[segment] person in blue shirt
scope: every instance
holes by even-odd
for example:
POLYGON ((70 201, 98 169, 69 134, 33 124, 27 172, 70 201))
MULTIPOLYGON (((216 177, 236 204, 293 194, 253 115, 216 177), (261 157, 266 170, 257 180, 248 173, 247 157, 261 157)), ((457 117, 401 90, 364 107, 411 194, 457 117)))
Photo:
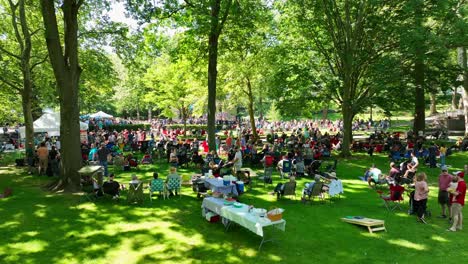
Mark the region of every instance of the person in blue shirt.
POLYGON ((95 156, 96 156, 95 154, 97 153, 97 149, 95 145, 96 144, 91 144, 91 149, 89 153, 88 158, 89 161, 93 161, 96 160, 95 156))

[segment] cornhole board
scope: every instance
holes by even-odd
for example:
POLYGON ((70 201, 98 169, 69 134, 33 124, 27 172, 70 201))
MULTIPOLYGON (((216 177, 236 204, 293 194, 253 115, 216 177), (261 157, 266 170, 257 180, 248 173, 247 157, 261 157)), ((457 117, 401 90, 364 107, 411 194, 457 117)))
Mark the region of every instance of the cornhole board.
POLYGON ((384 224, 384 220, 380 220, 368 218, 348 218, 344 217, 346 218, 341 218, 342 221, 349 223, 363 226, 367 227, 369 232, 371 233, 379 231, 386 231, 385 225, 384 224))

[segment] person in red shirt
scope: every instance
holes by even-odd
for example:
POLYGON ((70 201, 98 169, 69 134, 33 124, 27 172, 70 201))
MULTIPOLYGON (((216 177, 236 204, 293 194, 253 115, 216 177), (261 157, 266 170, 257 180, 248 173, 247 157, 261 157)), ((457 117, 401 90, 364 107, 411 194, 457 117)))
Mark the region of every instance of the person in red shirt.
POLYGON ((449 187, 452 180, 452 175, 449 174, 446 166, 442 166, 441 168, 442 172, 439 176, 438 182, 439 190, 438 197, 438 201, 441 206, 442 212, 440 217, 442 218, 446 218, 446 208, 448 204, 449 200, 449 196, 447 190, 449 187))
MULTIPOLYGON (((464 180, 464 173, 460 173, 456 176, 458 176, 458 185, 456 191, 452 193, 455 198, 455 199, 452 203, 451 207, 453 218, 453 222, 452 227, 446 231, 450 231, 454 232, 462 229, 462 222, 463 220, 462 209, 464 205, 466 190, 466 184, 464 180)), ((466 165, 465 168, 466 170, 466 165)))

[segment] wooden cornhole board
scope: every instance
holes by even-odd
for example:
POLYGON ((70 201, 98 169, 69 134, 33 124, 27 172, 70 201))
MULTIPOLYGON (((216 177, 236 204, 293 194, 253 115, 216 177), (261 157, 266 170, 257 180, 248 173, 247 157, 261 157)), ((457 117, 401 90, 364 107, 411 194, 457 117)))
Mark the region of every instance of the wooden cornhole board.
POLYGON ((385 225, 384 224, 384 220, 380 220, 368 218, 341 218, 342 221, 349 223, 363 226, 367 227, 369 232, 372 233, 378 231, 386 231, 385 225))

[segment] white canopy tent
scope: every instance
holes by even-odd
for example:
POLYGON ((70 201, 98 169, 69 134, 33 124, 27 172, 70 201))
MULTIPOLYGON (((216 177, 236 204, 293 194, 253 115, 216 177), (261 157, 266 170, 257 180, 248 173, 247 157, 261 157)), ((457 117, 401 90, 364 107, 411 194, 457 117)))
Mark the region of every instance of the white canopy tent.
MULTIPOLYGON (((52 112, 53 113, 45 113, 39 118, 33 122, 34 132, 37 133, 41 133, 46 132, 51 136, 59 136, 60 134, 60 115, 61 114, 52 112)), ((80 130, 87 130, 88 128, 88 124, 84 123, 85 122, 80 122, 80 130)), ((25 138, 25 127, 20 127, 19 129, 21 137, 21 138, 25 138)))
POLYGON ((91 118, 113 118, 113 116, 102 111, 100 111, 96 113, 90 115, 91 118))

